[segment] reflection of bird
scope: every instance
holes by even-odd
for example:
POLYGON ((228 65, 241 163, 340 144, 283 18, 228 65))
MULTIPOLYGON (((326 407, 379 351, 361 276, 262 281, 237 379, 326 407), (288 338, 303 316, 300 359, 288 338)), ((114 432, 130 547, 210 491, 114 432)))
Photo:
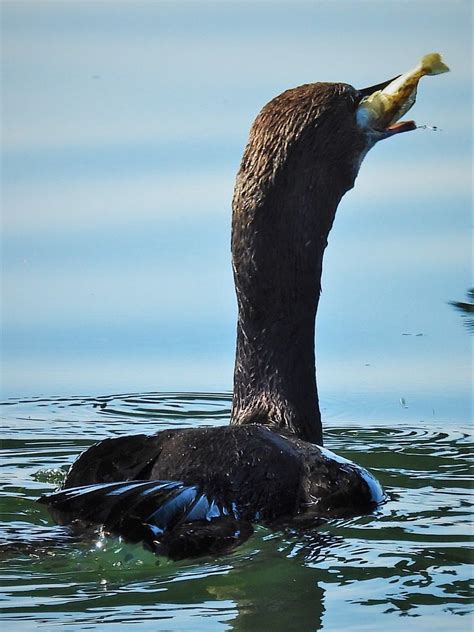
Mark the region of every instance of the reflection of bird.
POLYGON ((371 511, 383 498, 379 484, 367 471, 323 448, 321 423, 316 384, 314 354, 314 322, 319 299, 323 255, 340 198, 352 187, 364 155, 378 140, 416 127, 412 121, 381 129, 376 120, 358 116, 367 96, 388 86, 388 82, 361 92, 346 84, 316 83, 286 91, 266 105, 253 123, 236 182, 233 204, 232 246, 234 275, 239 310, 232 418, 229 427, 162 431, 152 436, 138 435, 104 440, 83 453, 69 471, 64 490, 42 498, 59 521, 80 524, 104 524, 106 529, 134 540, 143 540, 156 551, 177 558, 224 550, 247 538, 255 521, 273 525, 295 518, 299 522, 371 511))

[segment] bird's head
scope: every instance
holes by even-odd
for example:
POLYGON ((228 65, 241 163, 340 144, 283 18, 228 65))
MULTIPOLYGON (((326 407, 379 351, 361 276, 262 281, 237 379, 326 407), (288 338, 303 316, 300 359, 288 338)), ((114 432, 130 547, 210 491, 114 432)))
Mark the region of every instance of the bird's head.
POLYGON ((414 104, 419 80, 422 76, 438 74, 449 70, 436 52, 425 56, 417 67, 401 76, 361 90, 344 83, 317 83, 307 84, 285 91, 265 105, 255 120, 251 130, 237 179, 234 200, 234 210, 250 219, 262 209, 266 216, 270 210, 296 212, 296 208, 318 207, 323 217, 326 211, 333 216, 338 202, 344 193, 353 186, 362 161, 367 152, 379 140, 417 128, 415 122, 399 120, 414 104))

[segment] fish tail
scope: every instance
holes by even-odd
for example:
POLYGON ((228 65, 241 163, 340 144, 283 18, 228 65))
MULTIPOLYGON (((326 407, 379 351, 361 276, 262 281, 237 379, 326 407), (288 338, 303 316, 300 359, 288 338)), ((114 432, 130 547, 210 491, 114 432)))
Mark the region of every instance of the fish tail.
POLYGON ((421 61, 421 69, 424 75, 435 75, 444 73, 450 70, 448 66, 444 63, 440 54, 438 53, 431 53, 424 56, 421 61))

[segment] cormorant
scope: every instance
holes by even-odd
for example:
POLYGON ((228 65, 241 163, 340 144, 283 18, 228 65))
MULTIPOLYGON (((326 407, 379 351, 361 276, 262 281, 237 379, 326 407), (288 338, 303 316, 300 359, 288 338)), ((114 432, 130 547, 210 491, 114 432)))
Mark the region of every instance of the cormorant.
POLYGON ((379 140, 417 127, 413 121, 396 122, 413 103, 418 81, 422 74, 442 73, 440 56, 425 56, 420 67, 410 73, 362 91, 343 83, 313 83, 287 90, 269 102, 258 115, 252 127, 237 177, 233 201, 232 238, 233 267, 238 306, 237 342, 232 413, 229 427, 165 430, 149 436, 142 434, 106 439, 86 450, 72 466, 61 491, 42 497, 58 522, 84 527, 98 525, 131 541, 142 541, 156 552, 179 558, 221 552, 231 548, 251 535, 252 524, 313 523, 329 518, 355 515, 372 511, 384 498, 380 484, 364 469, 322 447, 323 439, 315 373, 314 332, 324 253, 339 201, 352 188, 364 155, 379 140))

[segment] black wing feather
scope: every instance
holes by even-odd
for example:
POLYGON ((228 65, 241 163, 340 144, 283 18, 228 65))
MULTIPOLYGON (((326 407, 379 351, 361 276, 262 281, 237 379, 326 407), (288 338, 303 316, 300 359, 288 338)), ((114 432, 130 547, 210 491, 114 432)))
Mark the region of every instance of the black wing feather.
POLYGON ((61 490, 41 497, 38 502, 48 505, 55 520, 61 524, 76 524, 80 526, 102 525, 106 530, 133 542, 142 541, 156 552, 164 553, 175 559, 220 552, 232 548, 248 538, 252 531, 251 525, 240 521, 235 511, 217 499, 210 497, 197 486, 184 484, 180 481, 124 481, 113 483, 101 483, 61 490))

